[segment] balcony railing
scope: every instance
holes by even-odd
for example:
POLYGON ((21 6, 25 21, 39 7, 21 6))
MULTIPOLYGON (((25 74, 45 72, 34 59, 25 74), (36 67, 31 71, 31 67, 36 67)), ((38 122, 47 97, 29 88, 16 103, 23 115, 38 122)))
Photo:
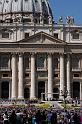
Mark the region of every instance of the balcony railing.
POLYGON ((47 71, 47 68, 43 67, 37 67, 37 71, 47 71))
POLYGON ((0 67, 0 71, 11 71, 11 68, 9 67, 0 67))
POLYGON ((82 69, 80 68, 72 68, 72 71, 82 71, 82 69))

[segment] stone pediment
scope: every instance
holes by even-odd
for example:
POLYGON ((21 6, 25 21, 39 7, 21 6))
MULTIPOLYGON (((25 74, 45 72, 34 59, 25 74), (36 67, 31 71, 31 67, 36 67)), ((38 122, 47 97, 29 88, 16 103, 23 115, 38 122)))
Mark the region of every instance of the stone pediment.
POLYGON ((44 32, 40 32, 38 33, 37 33, 33 35, 26 39, 24 39, 20 41, 17 42, 21 43, 34 44, 65 44, 65 42, 63 40, 57 39, 50 35, 44 32))

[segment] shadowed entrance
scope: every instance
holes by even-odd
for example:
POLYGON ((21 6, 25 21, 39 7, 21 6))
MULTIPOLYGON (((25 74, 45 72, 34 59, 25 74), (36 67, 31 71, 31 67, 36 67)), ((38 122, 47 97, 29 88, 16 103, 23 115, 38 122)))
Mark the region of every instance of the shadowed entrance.
POLYGON ((54 98, 58 99, 59 97, 59 89, 58 88, 54 88, 53 91, 53 98, 54 98))
POLYGON ((29 88, 25 88, 24 91, 24 98, 27 99, 30 97, 30 92, 29 88))
MULTIPOLYGON (((41 93, 45 93, 45 82, 43 81, 39 81, 38 84, 38 98, 41 98, 41 93)), ((44 97, 45 97, 45 96, 44 95, 44 97)))
POLYGON ((7 99, 8 97, 9 99, 9 82, 7 81, 5 81, 1 83, 1 98, 7 99))
POLYGON ((77 98, 75 97, 80 98, 80 83, 78 82, 73 82, 73 98, 77 98))

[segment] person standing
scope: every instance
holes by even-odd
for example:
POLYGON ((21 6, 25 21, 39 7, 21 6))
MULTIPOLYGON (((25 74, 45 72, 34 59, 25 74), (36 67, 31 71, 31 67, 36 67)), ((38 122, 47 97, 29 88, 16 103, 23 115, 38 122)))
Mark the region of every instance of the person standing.
POLYGON ((15 112, 15 110, 13 110, 9 118, 9 124, 17 124, 17 116, 15 112))
POLYGON ((7 111, 6 111, 3 116, 3 124, 9 124, 8 116, 7 111))
POLYGON ((51 124, 57 124, 57 113, 56 112, 52 112, 51 120, 51 124))

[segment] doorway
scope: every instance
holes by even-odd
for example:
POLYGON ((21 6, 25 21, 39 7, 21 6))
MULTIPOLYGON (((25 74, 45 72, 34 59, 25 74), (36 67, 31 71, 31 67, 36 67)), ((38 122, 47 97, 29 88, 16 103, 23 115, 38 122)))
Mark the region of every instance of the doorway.
POLYGON ((29 99, 30 95, 30 91, 29 88, 25 88, 24 91, 24 97, 25 99, 29 99))
POLYGON ((54 98, 58 99, 59 97, 59 89, 58 88, 54 88, 53 91, 53 98, 54 98))
POLYGON ((9 82, 7 81, 3 81, 1 84, 1 98, 4 99, 8 99, 9 97, 9 82))
MULTIPOLYGON (((41 99, 41 93, 45 93, 45 83, 44 81, 39 81, 38 84, 38 98, 41 99)), ((43 98, 45 98, 45 94, 44 94, 43 98)))
POLYGON ((78 82, 73 82, 73 98, 76 98, 76 96, 79 100, 80 96, 80 83, 78 82))

